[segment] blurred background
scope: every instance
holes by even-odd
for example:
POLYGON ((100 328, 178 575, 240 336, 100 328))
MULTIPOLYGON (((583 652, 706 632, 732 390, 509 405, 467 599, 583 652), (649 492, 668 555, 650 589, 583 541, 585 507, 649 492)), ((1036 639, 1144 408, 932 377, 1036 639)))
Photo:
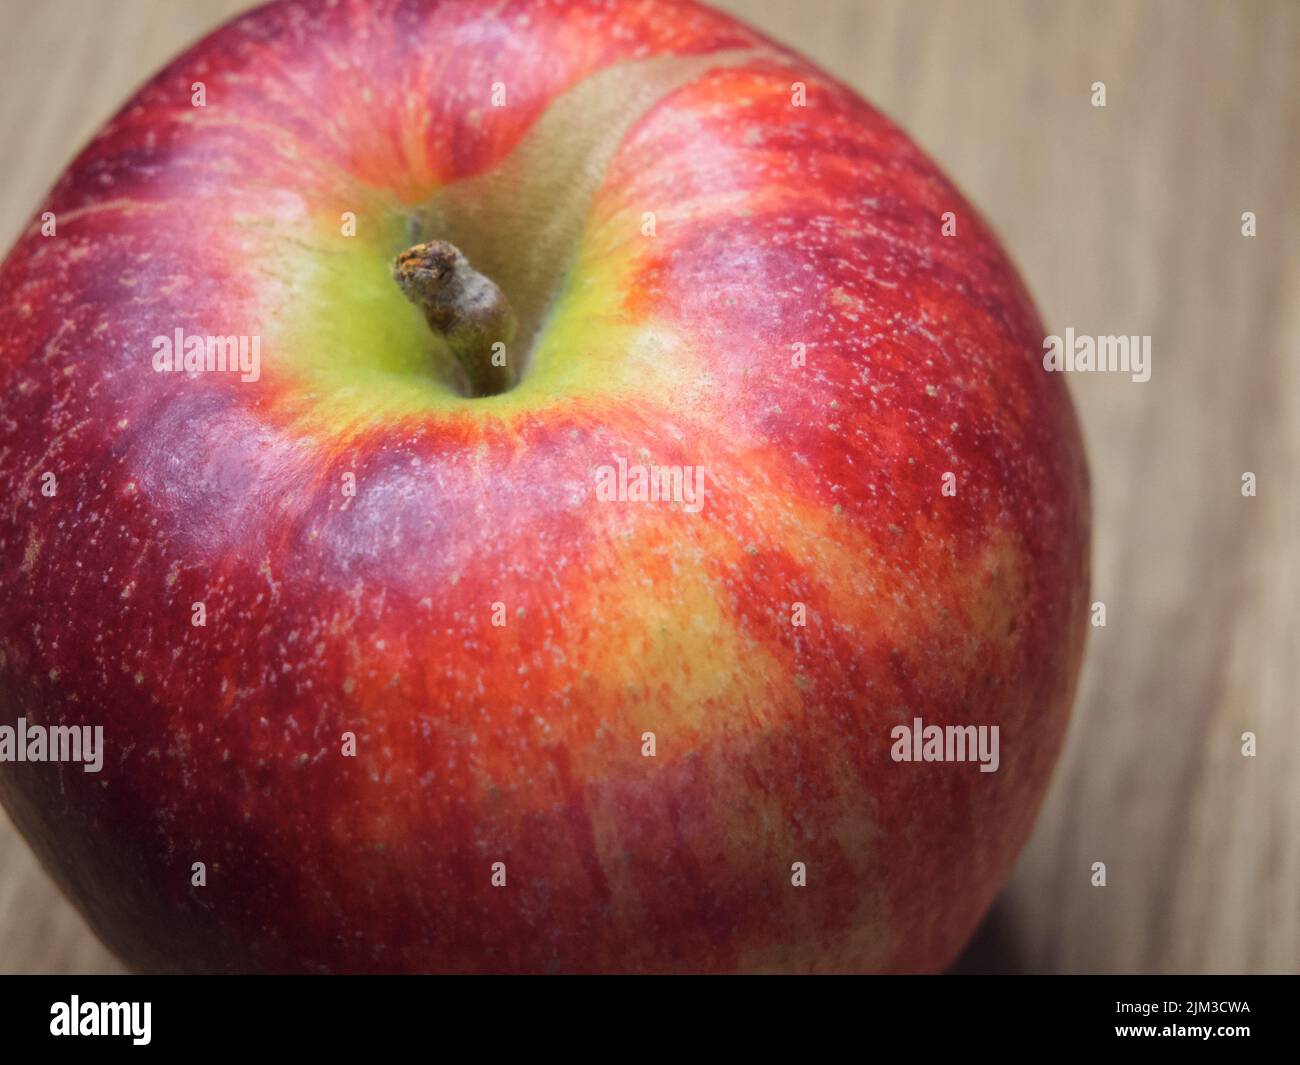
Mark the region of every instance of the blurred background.
MULTIPOLYGON (((910 132, 994 225, 1034 294, 1049 332, 1152 335, 1152 380, 1136 385, 1121 373, 1071 376, 1094 474, 1094 600, 1106 603, 1107 627, 1093 629, 1068 743, 1034 835, 1011 881, 956 969, 965 972, 1300 972, 1300 265, 1300 2, 1270 0, 1065 0, 720 0, 716 2, 843 78, 910 132), (1091 887, 1090 865, 1106 862, 1108 886, 1091 887), (1258 497, 1241 496, 1244 471, 1258 475, 1258 497), (1242 732, 1257 734, 1257 757, 1242 757, 1242 732), (1242 212, 1256 214, 1257 236, 1242 236, 1242 212), (1092 84, 1106 84, 1106 107, 1092 107, 1092 84)), ((6 251, 69 159, 139 84, 182 48, 251 3, 230 0, 0 0, 0 244, 6 251)), ((0 814, 0 973, 121 972, 0 814)))

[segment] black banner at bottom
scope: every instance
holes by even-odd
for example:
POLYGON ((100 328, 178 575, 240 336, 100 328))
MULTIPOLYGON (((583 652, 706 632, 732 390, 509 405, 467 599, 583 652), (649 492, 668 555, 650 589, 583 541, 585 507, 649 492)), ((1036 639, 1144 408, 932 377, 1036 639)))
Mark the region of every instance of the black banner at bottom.
POLYGON ((7 1060, 22 1060, 14 1052, 76 1050, 94 1054, 111 1046, 135 1053, 212 1052, 285 1047, 298 1055, 422 1047, 436 1055, 480 1047, 485 1052, 620 1054, 631 1048, 658 1054, 699 1053, 715 1047, 730 1055, 751 1045, 769 1054, 867 1053, 905 1049, 1092 1049, 1129 1045, 1145 1050, 1207 1048, 1216 1054, 1291 1051, 1298 1045, 1295 977, 1180 976, 1032 977, 461 978, 445 977, 58 977, 0 977, 0 1014, 7 1060))

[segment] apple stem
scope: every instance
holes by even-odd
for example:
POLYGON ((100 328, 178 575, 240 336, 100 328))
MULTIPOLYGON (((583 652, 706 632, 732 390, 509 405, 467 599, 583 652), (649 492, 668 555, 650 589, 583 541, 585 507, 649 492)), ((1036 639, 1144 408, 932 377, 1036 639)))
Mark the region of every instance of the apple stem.
POLYGON ((449 242, 437 240, 415 245, 399 255, 391 265, 391 274, 405 295, 422 311, 430 328, 437 335, 445 339, 465 377, 469 395, 481 397, 499 394, 514 386, 516 378, 509 351, 517 326, 515 315, 503 292, 492 280, 475 270, 461 251, 449 242))

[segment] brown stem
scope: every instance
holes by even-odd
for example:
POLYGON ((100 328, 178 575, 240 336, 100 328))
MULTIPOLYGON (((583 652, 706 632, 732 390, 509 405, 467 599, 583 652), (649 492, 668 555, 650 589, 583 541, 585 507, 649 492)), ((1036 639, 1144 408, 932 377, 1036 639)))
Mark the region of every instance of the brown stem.
POLYGON ((404 293, 423 313, 430 328, 447 342, 463 372, 470 396, 490 396, 509 390, 516 381, 509 345, 514 341, 517 324, 512 308, 498 285, 472 267, 462 252, 449 242, 436 240, 411 247, 393 261, 390 272, 404 293))

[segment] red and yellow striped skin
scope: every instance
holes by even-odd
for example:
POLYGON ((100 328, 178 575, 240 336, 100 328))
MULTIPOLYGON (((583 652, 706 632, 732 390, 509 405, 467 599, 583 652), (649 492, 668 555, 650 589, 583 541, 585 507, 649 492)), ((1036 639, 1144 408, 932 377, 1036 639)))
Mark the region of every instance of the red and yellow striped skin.
POLYGON ((1041 368, 1043 327, 997 240, 907 137, 839 83, 728 18, 687 2, 315 0, 269 5, 215 33, 161 73, 94 139, 48 196, 59 235, 42 237, 39 213, 0 269, 0 687, 4 721, 105 725, 105 767, 0 764, 0 798, 104 940, 135 967, 166 970, 459 971, 939 970, 953 958, 1008 875, 1034 819, 1062 739, 1083 647, 1090 550, 1088 484, 1079 432, 1064 384, 1041 368), (597 75, 631 100, 658 56, 695 57, 615 141, 518 389, 488 400, 457 397, 418 366, 423 323, 379 269, 404 246, 406 215, 449 188, 493 174, 529 139, 546 160, 545 116, 597 75), (174 331, 262 336, 262 379, 152 372, 150 339, 174 331), (1000 725, 1001 768, 893 762, 889 730, 917 716, 929 724, 1000 725), (596 500, 594 469, 617 460, 705 468, 704 509, 596 500), (339 235, 343 211, 356 212, 358 237, 339 235), (806 862, 807 887, 791 886, 791 863, 806 862), (940 236, 943 212, 956 212, 957 236, 940 236), (193 82, 205 82, 207 107, 191 106, 193 82))

